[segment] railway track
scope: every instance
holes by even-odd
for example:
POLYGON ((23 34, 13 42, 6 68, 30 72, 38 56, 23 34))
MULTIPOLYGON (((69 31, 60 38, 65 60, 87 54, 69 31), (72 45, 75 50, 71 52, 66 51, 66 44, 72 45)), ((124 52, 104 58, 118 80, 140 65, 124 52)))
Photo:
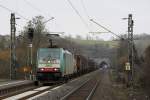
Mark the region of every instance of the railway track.
MULTIPOLYGON (((95 76, 100 76, 100 75, 96 73, 99 73, 99 71, 97 71, 94 73, 88 74, 82 77, 83 78, 78 78, 71 80, 68 82, 64 84, 65 83, 59 83, 48 86, 35 87, 35 86, 27 90, 22 90, 24 91, 17 92, 13 94, 5 96, 1 98, 0 99, 7 100, 31 100, 39 98, 42 100, 61 100, 59 99, 64 100, 84 100, 79 98, 81 97, 87 98, 85 99, 89 100, 91 98, 96 88, 99 83, 98 77, 95 76), (78 95, 77 93, 81 94, 79 96, 75 96, 73 95, 78 95)), ((23 84, 22 86, 24 87, 23 84)))
POLYGON ((94 78, 90 79, 86 81, 82 84, 73 90, 69 93, 60 99, 63 100, 90 100, 94 93, 96 89, 99 84, 100 80, 97 80, 97 78, 94 78))
MULTIPOLYGON (((22 92, 17 94, 17 93, 14 95, 8 96, 10 97, 4 97, 0 99, 7 100, 32 100, 40 96, 41 95, 45 94, 58 88, 61 87, 61 86, 63 83, 59 84, 58 84, 50 86, 43 86, 34 88, 27 91, 22 92)), ((86 84, 90 81, 92 81, 90 79, 84 82, 84 83, 80 85, 81 86, 77 88, 79 89, 81 87, 86 84)), ((73 90, 76 91, 77 89, 73 90)))

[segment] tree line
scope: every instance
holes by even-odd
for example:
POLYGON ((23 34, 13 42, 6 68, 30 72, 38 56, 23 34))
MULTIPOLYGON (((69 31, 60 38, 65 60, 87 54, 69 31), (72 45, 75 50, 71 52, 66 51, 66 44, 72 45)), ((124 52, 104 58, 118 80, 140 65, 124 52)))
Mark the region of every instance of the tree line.
MULTIPOLYGON (((150 90, 150 85, 149 87, 150 81, 150 77, 149 79, 150 75, 149 73, 150 71, 150 35, 146 34, 142 34, 140 35, 136 35, 134 36, 135 38, 134 42, 136 50, 137 50, 138 56, 139 61, 134 58, 134 83, 135 87, 142 87, 146 89, 144 90, 150 90)), ((119 41, 119 46, 117 50, 117 60, 118 60, 117 64, 116 69, 118 73, 122 73, 121 75, 126 73, 125 70, 125 63, 128 62, 128 41, 126 40, 124 41, 119 41)), ((124 77, 119 76, 121 74, 118 74, 119 81, 125 81, 124 77)), ((148 91, 149 92, 150 94, 150 91, 148 91)))

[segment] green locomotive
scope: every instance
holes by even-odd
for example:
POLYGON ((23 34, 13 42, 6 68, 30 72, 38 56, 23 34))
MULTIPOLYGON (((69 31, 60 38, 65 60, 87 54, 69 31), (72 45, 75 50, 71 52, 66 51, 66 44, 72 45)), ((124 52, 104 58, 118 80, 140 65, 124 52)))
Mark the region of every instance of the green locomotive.
POLYGON ((69 79, 67 78, 77 72, 77 70, 75 64, 74 56, 68 51, 63 49, 64 48, 39 48, 37 55, 37 73, 36 78, 38 82, 45 83, 49 82, 58 81, 63 79, 64 80, 69 79))

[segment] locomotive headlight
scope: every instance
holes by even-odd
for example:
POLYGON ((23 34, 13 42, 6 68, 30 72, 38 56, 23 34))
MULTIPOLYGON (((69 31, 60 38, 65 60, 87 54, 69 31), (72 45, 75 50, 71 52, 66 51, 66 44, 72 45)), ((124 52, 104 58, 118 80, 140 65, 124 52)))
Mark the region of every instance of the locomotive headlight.
POLYGON ((48 61, 49 64, 51 61, 48 61))
POLYGON ((44 69, 42 68, 39 70, 44 71, 44 69))
POLYGON ((54 71, 58 71, 60 69, 54 68, 54 71))

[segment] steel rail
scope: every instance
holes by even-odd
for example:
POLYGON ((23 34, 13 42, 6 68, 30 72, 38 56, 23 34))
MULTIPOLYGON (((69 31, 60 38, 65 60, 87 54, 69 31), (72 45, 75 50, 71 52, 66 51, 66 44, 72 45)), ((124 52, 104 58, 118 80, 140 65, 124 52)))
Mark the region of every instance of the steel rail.
POLYGON ((65 100, 72 94, 78 90, 88 82, 92 79, 89 79, 84 82, 78 87, 74 89, 66 95, 59 100, 65 100))
POLYGON ((96 89, 99 84, 100 80, 98 81, 97 81, 95 85, 86 99, 86 100, 90 100, 94 93, 96 89))

